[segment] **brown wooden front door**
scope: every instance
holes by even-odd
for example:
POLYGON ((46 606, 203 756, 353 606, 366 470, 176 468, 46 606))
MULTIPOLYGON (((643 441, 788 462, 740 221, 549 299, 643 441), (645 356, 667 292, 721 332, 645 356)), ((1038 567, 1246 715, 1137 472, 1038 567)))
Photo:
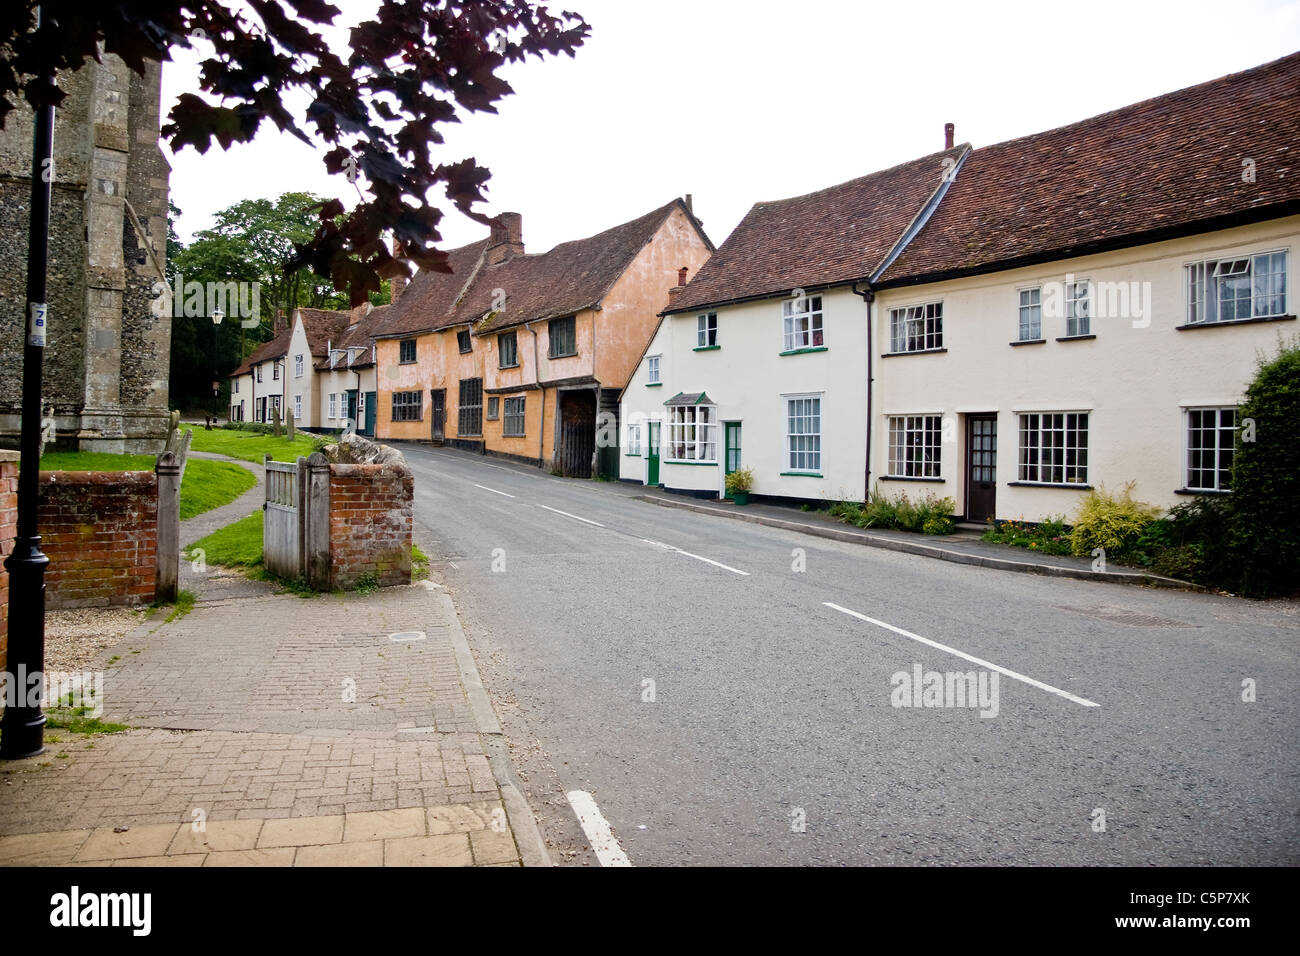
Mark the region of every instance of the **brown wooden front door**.
POLYGON ((996 516, 996 478, 997 420, 995 415, 969 415, 967 419, 967 450, 966 519, 970 521, 985 521, 996 516))
POLYGON ((445 389, 432 389, 431 394, 432 403, 431 414, 431 440, 435 443, 441 444, 444 440, 445 424, 445 389))

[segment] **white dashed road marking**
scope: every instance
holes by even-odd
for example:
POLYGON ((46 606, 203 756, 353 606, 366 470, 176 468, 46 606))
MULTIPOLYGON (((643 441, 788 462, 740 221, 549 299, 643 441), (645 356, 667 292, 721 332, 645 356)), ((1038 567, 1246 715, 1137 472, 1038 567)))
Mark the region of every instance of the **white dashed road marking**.
POLYGON ((544 505, 538 504, 539 507, 552 512, 558 514, 598 527, 604 528, 606 526, 598 522, 544 505))
POLYGON ((590 793, 578 790, 567 792, 567 798, 601 865, 628 867, 632 865, 616 839, 613 835, 610 826, 601 813, 590 793))
POLYGON ((1098 703, 1079 697, 1061 689, 1026 676, 927 638, 830 602, 822 602, 826 606, 851 616, 966 660, 1037 688, 1059 696, 1085 707, 1099 707, 1098 703))
POLYGON ((483 490, 486 490, 492 493, 514 499, 515 495, 504 492, 475 483, 474 486, 483 490))

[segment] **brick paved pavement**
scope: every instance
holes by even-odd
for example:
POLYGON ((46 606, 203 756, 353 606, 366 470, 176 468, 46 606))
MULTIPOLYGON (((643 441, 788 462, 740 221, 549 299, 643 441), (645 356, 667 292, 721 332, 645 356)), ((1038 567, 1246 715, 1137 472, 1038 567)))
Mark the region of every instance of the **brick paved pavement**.
POLYGON ((418 585, 374 592, 309 598, 270 594, 200 603, 189 615, 170 624, 146 623, 104 655, 104 718, 133 728, 119 734, 85 737, 58 730, 47 731, 47 754, 0 766, 0 864, 129 861, 160 864, 371 865, 518 864, 519 854, 457 667, 451 634, 459 628, 449 596, 438 588, 418 585), (202 820, 210 840, 200 847, 192 824, 202 820), (273 836, 303 820, 293 839, 273 836), (391 639, 402 631, 423 633, 423 639, 391 639))

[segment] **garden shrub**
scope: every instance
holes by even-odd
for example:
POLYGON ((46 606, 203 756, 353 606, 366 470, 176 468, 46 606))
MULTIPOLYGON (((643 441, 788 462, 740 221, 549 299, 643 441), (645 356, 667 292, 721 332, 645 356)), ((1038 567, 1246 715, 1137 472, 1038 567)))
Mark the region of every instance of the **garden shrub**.
POLYGON ((1109 559, 1118 560, 1130 556, 1143 532, 1159 515, 1162 510, 1132 499, 1134 483, 1130 481, 1119 496, 1112 495, 1102 486, 1087 492, 1080 504, 1078 513, 1072 523, 1071 550, 1076 555, 1089 555, 1097 548, 1105 549, 1109 559))

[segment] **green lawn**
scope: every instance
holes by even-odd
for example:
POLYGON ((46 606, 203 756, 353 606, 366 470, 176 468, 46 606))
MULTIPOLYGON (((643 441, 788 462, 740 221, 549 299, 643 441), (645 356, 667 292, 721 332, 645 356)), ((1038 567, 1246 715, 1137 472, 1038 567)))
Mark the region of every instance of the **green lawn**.
MULTIPOLYGON (((233 501, 256 484, 256 477, 246 469, 233 463, 191 458, 187 463, 180 493, 180 518, 184 520, 233 501)), ((154 471, 155 457, 148 455, 131 455, 84 452, 48 452, 41 458, 41 471, 122 471, 135 470, 154 471)))
POLYGON ((308 457, 317 449, 319 441, 316 437, 298 431, 292 441, 284 437, 276 439, 273 435, 241 430, 216 428, 209 430, 194 427, 191 448, 200 451, 217 453, 261 464, 268 453, 275 461, 295 462, 299 456, 308 457))
POLYGON ((229 462, 190 458, 187 463, 180 494, 180 518, 184 520, 231 502, 256 485, 256 476, 242 466, 229 462))
POLYGON ((261 564, 263 552, 263 512, 260 510, 186 546, 185 550, 190 556, 196 548, 204 551, 204 559, 207 564, 240 567, 254 567, 261 564))

